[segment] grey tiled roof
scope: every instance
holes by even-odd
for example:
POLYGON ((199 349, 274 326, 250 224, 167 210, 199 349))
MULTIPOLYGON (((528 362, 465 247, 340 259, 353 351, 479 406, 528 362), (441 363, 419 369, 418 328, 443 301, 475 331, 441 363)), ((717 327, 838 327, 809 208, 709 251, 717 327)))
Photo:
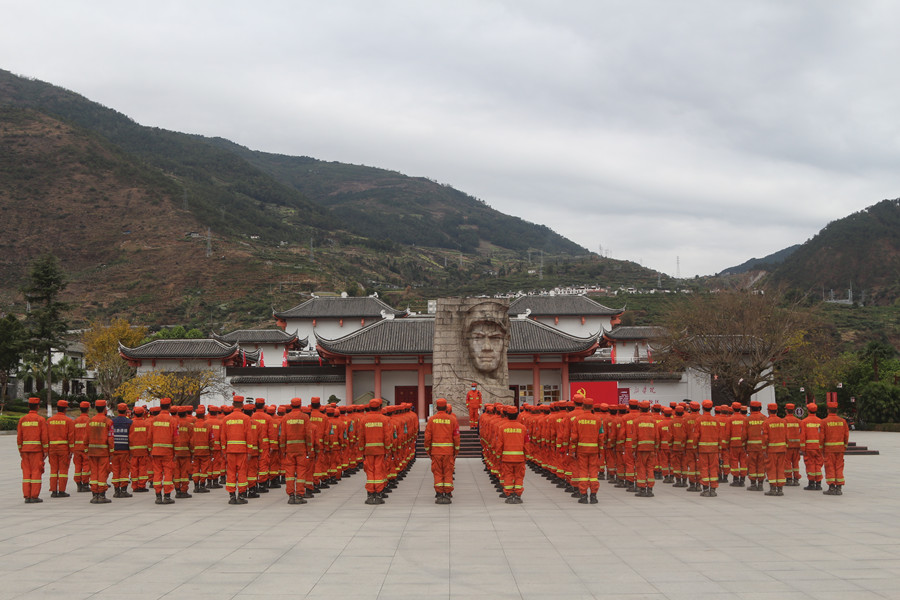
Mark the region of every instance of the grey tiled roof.
POLYGON ((230 381, 232 385, 241 384, 304 384, 327 383, 335 383, 340 384, 346 382, 345 373, 340 374, 318 375, 263 375, 259 376, 245 375, 232 377, 230 381))
POLYGON ((521 296, 511 301, 509 311, 511 316, 525 313, 527 309, 531 310, 530 316, 612 316, 622 314, 625 309, 615 309, 607 307, 583 295, 560 295, 558 296, 521 296))
POLYGON ((129 348, 119 343, 119 353, 125 357, 134 359, 191 358, 219 359, 226 358, 236 355, 239 350, 238 343, 229 344, 213 339, 159 339, 134 348, 129 348))
MULTIPOLYGON (((434 319, 427 317, 414 317, 405 319, 383 320, 343 337, 331 340, 317 336, 317 343, 327 352, 346 355, 395 355, 428 354, 433 353, 434 319)), ((509 354, 554 353, 574 353, 588 350, 598 341, 596 336, 584 338, 573 336, 546 325, 530 320, 512 319, 511 324, 509 354)))
POLYGON ((222 335, 213 334, 211 338, 228 343, 250 344, 273 343, 278 344, 283 343, 288 344, 295 340, 299 342, 299 347, 304 348, 308 343, 308 338, 299 340, 296 333, 289 334, 280 329, 255 329, 251 330, 238 330, 222 335))
POLYGON ((406 319, 385 319, 342 337, 331 340, 317 336, 317 344, 330 353, 347 355, 382 355, 429 354, 433 352, 434 318, 408 318, 406 319))
POLYGON ((619 326, 603 334, 604 337, 611 340, 642 340, 657 339, 665 336, 666 332, 665 328, 654 326, 619 326))
POLYGON ((513 319, 509 322, 511 326, 509 354, 550 353, 574 353, 587 351, 599 340, 596 335, 583 338, 574 336, 542 323, 529 319, 513 319))
POLYGON ((569 377, 570 381, 660 381, 680 381, 682 374, 678 372, 660 372, 656 371, 638 372, 618 372, 596 371, 598 372, 574 373, 570 373, 569 377))
POLYGON ((285 311, 273 313, 276 318, 373 318, 380 317, 382 311, 397 316, 405 313, 405 311, 396 310, 377 298, 369 297, 358 298, 354 297, 316 297, 285 311))

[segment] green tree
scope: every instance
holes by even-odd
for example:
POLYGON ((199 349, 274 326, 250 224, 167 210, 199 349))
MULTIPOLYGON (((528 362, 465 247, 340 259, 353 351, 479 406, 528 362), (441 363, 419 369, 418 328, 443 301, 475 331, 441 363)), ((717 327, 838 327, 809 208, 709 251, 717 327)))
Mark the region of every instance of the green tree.
POLYGON ((68 307, 59 298, 67 285, 64 274, 55 255, 49 253, 45 253, 33 261, 30 267, 27 281, 21 291, 29 307, 24 323, 29 348, 44 364, 48 407, 52 402, 52 375, 51 370, 53 350, 65 348, 64 336, 68 328, 63 316, 68 307))
POLYGON ((890 359, 896 354, 896 350, 889 344, 879 341, 870 341, 862 352, 862 357, 870 362, 872 366, 873 376, 873 381, 880 381, 880 376, 879 367, 881 363, 890 359))
POLYGON ((12 315, 7 315, 0 320, 0 414, 2 414, 8 398, 7 388, 9 381, 18 368, 25 349, 25 332, 21 321, 12 315))
POLYGON ((61 382, 62 397, 69 397, 71 386, 71 381, 84 378, 86 374, 85 370, 81 365, 79 361, 69 356, 64 356, 53 366, 52 371, 56 379, 61 382))
POLYGON ((862 387, 859 392, 859 418, 865 422, 874 423, 891 423, 900 422, 900 387, 881 381, 871 381, 862 387))
POLYGON ((816 329, 807 312, 801 310, 795 305, 783 306, 777 296, 735 292, 724 292, 716 294, 694 295, 671 305, 665 319, 667 335, 659 342, 660 350, 657 368, 664 370, 680 370, 691 367, 710 376, 714 386, 727 396, 747 405, 752 395, 775 383, 777 370, 792 362, 798 372, 809 371, 804 366, 816 362, 805 358, 804 353, 815 352, 815 356, 824 357, 821 337, 811 342, 811 332, 816 329))

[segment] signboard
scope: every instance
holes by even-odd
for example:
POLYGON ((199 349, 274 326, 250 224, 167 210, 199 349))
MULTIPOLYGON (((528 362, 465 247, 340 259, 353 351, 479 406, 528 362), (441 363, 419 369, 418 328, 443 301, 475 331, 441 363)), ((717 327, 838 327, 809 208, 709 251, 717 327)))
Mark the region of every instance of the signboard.
POLYGON ((616 381, 604 381, 602 382, 571 382, 570 387, 570 391, 573 396, 578 393, 599 402, 611 405, 617 404, 619 401, 618 395, 619 391, 616 381))
POLYGON ((805 410, 803 407, 799 407, 795 408, 794 413, 797 418, 802 418, 804 414, 805 410))
POLYGON ((617 393, 618 391, 618 404, 628 405, 630 400, 630 388, 618 388, 617 393))

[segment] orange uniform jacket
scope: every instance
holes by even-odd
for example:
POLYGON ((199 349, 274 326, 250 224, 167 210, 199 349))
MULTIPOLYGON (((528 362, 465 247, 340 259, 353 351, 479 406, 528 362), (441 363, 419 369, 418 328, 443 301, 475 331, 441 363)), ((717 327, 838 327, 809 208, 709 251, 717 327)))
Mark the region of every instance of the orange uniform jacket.
POLYGON ((67 455, 73 453, 75 448, 75 421, 64 413, 58 412, 46 421, 47 426, 49 445, 49 455, 67 455))
POLYGON ((87 445, 86 454, 90 457, 99 457, 108 456, 114 451, 114 441, 112 424, 112 420, 104 414, 99 413, 88 421, 87 434, 87 445))
POLYGON ((177 437, 177 419, 168 413, 161 413, 151 420, 149 436, 150 454, 157 457, 174 457, 174 448, 177 437))
POLYGON ((460 447, 460 432, 456 416, 442 411, 431 416, 426 425, 424 435, 424 445, 426 452, 430 455, 457 455, 460 447))
POLYGON ((525 462, 524 450, 527 439, 527 433, 525 428, 521 423, 504 419, 499 425, 498 430, 498 435, 495 448, 500 457, 502 462, 525 462))
POLYGON ((248 452, 251 439, 251 418, 238 410, 230 414, 225 416, 220 429, 221 438, 220 442, 224 453, 229 454, 247 454, 248 452))
POLYGON ((849 439, 849 429, 846 420, 834 414, 829 414, 826 418, 822 419, 821 424, 823 435, 824 453, 843 453, 847 446, 849 439))

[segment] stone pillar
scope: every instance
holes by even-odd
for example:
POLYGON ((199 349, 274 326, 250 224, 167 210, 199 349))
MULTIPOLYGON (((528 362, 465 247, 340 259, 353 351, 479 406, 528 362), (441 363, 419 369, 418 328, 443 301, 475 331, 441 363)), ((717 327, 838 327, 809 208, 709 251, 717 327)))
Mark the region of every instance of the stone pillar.
POLYGON ((508 315, 509 304, 507 299, 447 298, 438 300, 435 320, 433 350, 433 399, 444 397, 450 402, 461 422, 466 422, 468 413, 465 403, 466 394, 472 384, 476 384, 482 395, 483 403, 513 404, 513 393, 509 388, 507 353, 509 347, 510 323, 508 315))

